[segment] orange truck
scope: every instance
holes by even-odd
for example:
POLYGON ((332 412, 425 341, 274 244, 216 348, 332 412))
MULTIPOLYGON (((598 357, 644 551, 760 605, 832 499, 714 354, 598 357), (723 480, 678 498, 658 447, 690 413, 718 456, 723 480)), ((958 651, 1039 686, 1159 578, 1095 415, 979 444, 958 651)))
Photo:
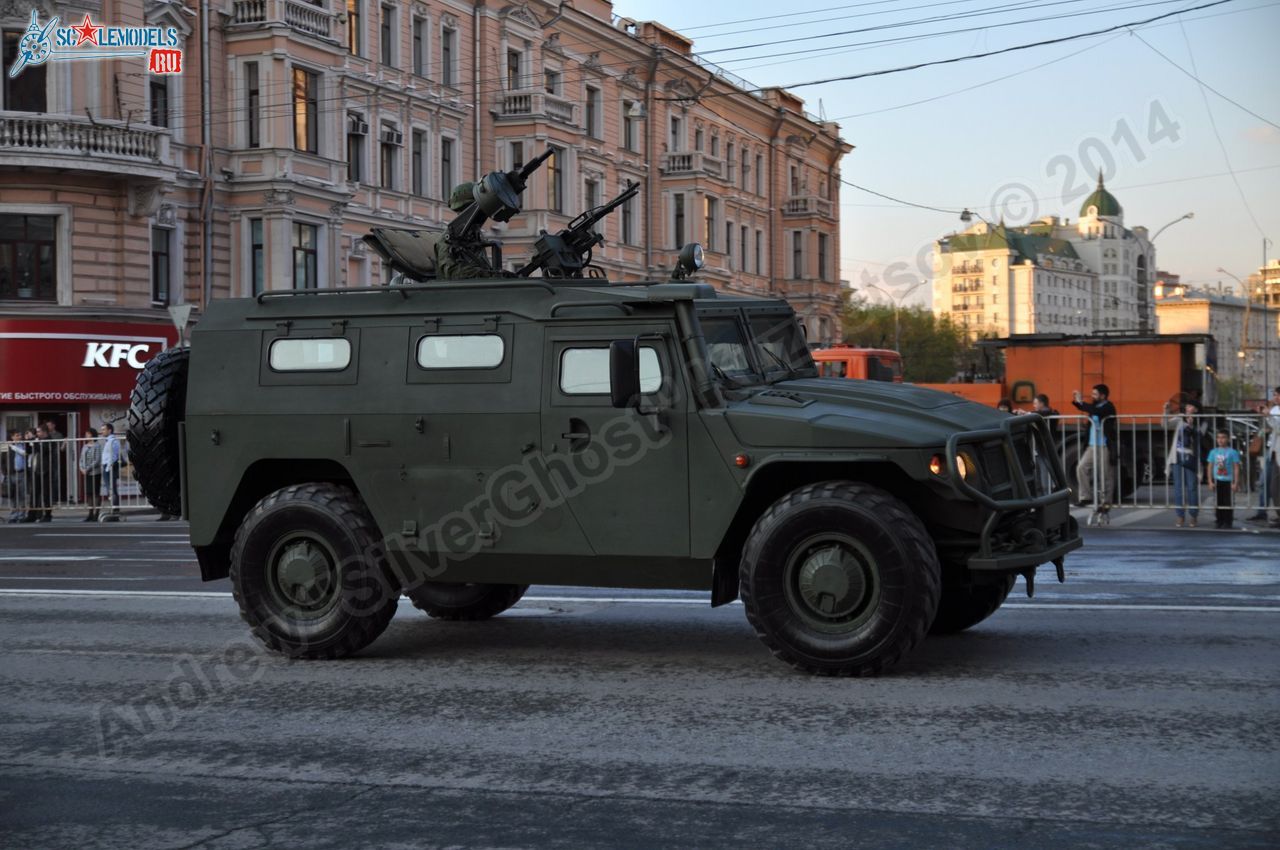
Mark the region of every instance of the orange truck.
MULTIPOLYGON (((982 343, 1005 351, 1004 377, 1000 381, 917 384, 991 406, 1007 398, 1015 409, 1029 410, 1036 394, 1048 394, 1051 405, 1066 415, 1079 413, 1071 405, 1072 393, 1079 389, 1087 400, 1092 386, 1106 383, 1120 416, 1159 417, 1166 402, 1178 404, 1187 399, 1197 399, 1208 413, 1216 406, 1217 351, 1213 336, 1200 334, 1142 335, 1128 332, 1071 336, 1060 334, 1018 335, 982 343)), ((1120 445, 1122 493, 1131 491, 1135 481, 1155 481, 1163 476, 1163 447, 1150 445, 1153 433, 1164 434, 1155 420, 1121 420, 1120 445)), ((835 345, 812 353, 822 375, 891 380, 883 375, 902 375, 902 359, 896 352, 835 345)), ((1063 422, 1064 459, 1069 475, 1073 474, 1079 443, 1072 422, 1063 422)))
MULTIPOLYGON (((1005 352, 1004 379, 993 382, 922 383, 917 386, 940 390, 993 406, 1002 398, 1009 399, 1015 408, 1029 408, 1036 394, 1047 393, 1053 406, 1069 414, 1072 391, 1079 390, 1087 396, 1092 385, 1103 383, 1111 388, 1111 399, 1121 415, 1159 414, 1166 401, 1198 397, 1208 409, 1216 403, 1216 349, 1212 336, 1195 334, 1165 335, 1139 335, 1126 333, 1071 336, 1060 334, 1019 335, 983 343, 1005 352)), ((902 382, 903 364, 899 353, 889 350, 837 345, 812 352, 823 376, 902 382)))

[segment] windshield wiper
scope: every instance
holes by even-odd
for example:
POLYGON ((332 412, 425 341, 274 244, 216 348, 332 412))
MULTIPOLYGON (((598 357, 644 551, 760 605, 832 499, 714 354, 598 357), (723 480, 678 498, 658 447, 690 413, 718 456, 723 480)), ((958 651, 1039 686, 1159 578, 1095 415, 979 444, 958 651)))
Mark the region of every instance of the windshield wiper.
POLYGON ((786 378, 790 379, 797 377, 797 373, 794 367, 767 346, 761 345, 757 348, 767 354, 786 370, 787 373, 786 378))
POLYGON ((737 379, 727 374, 724 369, 712 361, 709 361, 712 369, 717 377, 731 388, 739 388, 741 385, 737 379))

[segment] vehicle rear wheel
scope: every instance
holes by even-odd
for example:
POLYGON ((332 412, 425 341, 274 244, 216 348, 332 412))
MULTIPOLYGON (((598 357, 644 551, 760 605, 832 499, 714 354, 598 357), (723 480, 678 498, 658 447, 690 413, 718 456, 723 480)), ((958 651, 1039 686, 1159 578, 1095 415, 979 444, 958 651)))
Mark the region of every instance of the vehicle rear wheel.
POLYGON ((892 665, 921 641, 934 618, 939 598, 939 566, 934 545, 919 518, 895 497, 876 487, 857 482, 837 481, 809 485, 792 492, 773 504, 756 523, 746 542, 740 570, 741 596, 749 622, 774 655, 801 670, 826 675, 872 675, 892 665))
POLYGON ((528 585, 430 582, 423 583, 404 591, 415 606, 434 618, 458 621, 471 621, 487 619, 499 614, 515 605, 528 589, 528 585))
POLYGON ((1016 582, 1016 575, 1001 576, 993 583, 975 584, 967 580, 961 568, 944 568, 942 572, 941 595, 936 616, 929 630, 931 635, 950 634, 962 631, 978 624, 996 612, 1006 599, 1016 582))
POLYGON ((231 553, 230 577, 235 598, 254 635, 267 646, 295 658, 338 658, 355 652, 370 644, 387 626, 395 612, 400 592, 390 578, 386 557, 375 524, 359 497, 350 488, 330 483, 309 483, 285 487, 266 496, 250 511, 237 530, 231 553))
POLYGON ((189 348, 172 348, 164 351, 147 363, 138 377, 130 398, 128 442, 129 455, 140 490, 149 503, 164 513, 177 516, 182 513, 179 459, 179 425, 185 417, 189 348))

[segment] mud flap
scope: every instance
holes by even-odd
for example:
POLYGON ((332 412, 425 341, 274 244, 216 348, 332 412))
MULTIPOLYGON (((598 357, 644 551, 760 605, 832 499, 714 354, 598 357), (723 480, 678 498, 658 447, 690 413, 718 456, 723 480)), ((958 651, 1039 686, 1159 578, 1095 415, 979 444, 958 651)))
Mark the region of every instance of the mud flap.
POLYGON ((718 607, 733 602, 739 598, 739 573, 736 565, 726 565, 720 559, 716 559, 713 564, 712 590, 711 607, 718 607))

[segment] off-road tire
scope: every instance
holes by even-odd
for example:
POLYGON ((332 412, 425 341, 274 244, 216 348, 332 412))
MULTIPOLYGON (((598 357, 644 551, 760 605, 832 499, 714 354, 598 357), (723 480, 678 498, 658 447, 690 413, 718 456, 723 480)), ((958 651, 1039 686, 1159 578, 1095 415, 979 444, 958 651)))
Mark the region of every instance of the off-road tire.
POLYGON ((179 426, 185 415, 189 358, 189 348, 172 348, 164 351, 148 362, 138 377, 131 395, 128 416, 128 441, 129 459, 134 468, 134 474, 144 498, 163 513, 178 516, 182 514, 179 454, 179 426))
POLYGON ((921 520, 901 501, 881 489, 860 482, 830 481, 798 488, 777 501, 757 521, 746 542, 740 568, 740 592, 749 623, 775 656, 801 670, 822 675, 861 676, 877 674, 898 661, 922 640, 935 617, 940 593, 940 569, 935 548, 921 520), (845 609, 828 614, 817 610, 824 596, 845 609))
POLYGON ((529 585, 424 582, 404 591, 416 607, 434 618, 453 621, 477 621, 491 618, 515 605, 528 589, 529 585))
POLYGON ((930 635, 952 634, 971 628, 994 614, 1007 598, 1016 581, 1016 575, 1004 576, 994 583, 984 584, 973 584, 964 582, 958 570, 944 569, 942 575, 941 595, 936 616, 929 630, 930 635))
POLYGON ((332 483, 307 483, 278 489, 258 502, 238 527, 230 557, 230 578, 234 596, 255 637, 270 648, 291 657, 312 659, 344 657, 363 649, 384 631, 396 610, 400 587, 393 581, 376 525, 362 501, 350 488, 332 483))

